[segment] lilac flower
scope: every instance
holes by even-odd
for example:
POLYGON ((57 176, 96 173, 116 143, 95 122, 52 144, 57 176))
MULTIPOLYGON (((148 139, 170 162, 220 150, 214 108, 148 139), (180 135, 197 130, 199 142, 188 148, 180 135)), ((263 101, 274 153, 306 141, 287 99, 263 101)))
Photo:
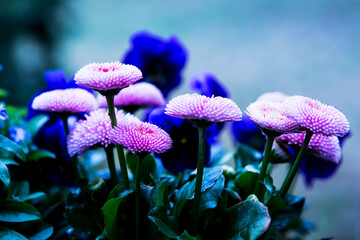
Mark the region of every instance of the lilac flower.
POLYGON ((260 101, 256 101, 248 106, 246 111, 250 119, 256 123, 260 128, 269 130, 274 132, 283 133, 288 133, 299 132, 303 129, 299 125, 287 117, 283 115, 283 106, 281 103, 273 102, 260 101))
POLYGON ((165 111, 167 115, 180 118, 194 120, 200 120, 210 122, 219 122, 236 121, 240 121, 242 114, 240 110, 236 104, 231 100, 227 98, 217 97, 212 97, 210 98, 202 95, 194 94, 185 94, 174 98, 167 104, 165 111))
MULTIPOLYGON (((197 128, 189 121, 174 117, 169 116, 164 113, 164 107, 159 107, 152 110, 149 114, 148 121, 153 124, 154 124, 163 129, 169 134, 173 142, 172 144, 172 148, 163 153, 159 154, 154 154, 161 160, 164 167, 169 171, 176 174, 185 170, 186 169, 195 169, 197 164, 198 148, 198 142, 199 134, 197 128)), ((212 142, 212 136, 209 134, 207 134, 205 145, 205 165, 209 164, 210 158, 210 142, 212 142)))
MULTIPOLYGON (((106 147, 111 143, 109 139, 109 134, 112 129, 111 122, 110 118, 106 109, 97 109, 97 110, 90 112, 90 114, 85 116, 87 120, 81 120, 77 122, 72 130, 69 135, 67 141, 67 145, 70 156, 73 156, 77 154, 81 154, 87 149, 93 147, 97 145, 102 145, 106 147)), ((134 116, 130 114, 124 114, 123 111, 115 111, 118 123, 126 121, 140 121, 134 116)))
POLYGON ((0 120, 7 120, 8 118, 7 114, 6 113, 6 109, 4 104, 2 103, 0 103, 0 120))
MULTIPOLYGON (((190 88, 200 94, 208 97, 217 96, 221 97, 228 98, 229 95, 227 90, 216 77, 214 74, 208 71, 200 71, 191 76, 190 79, 190 88)), ((207 129, 207 134, 208 136, 212 136, 212 138, 216 139, 216 138, 224 127, 224 123, 220 122, 213 125, 207 129)))
POLYGON ((309 98, 301 96, 293 96, 288 98, 284 102, 284 115, 291 119, 298 124, 307 129, 315 133, 324 135, 329 136, 344 136, 349 130, 349 123, 346 118, 344 114, 332 106, 326 105, 316 100, 309 98))
MULTIPOLYGON (((56 113, 44 111, 36 110, 31 107, 34 98, 44 92, 60 89, 75 88, 81 88, 86 90, 92 94, 92 90, 78 86, 75 82, 72 77, 68 80, 63 70, 57 69, 44 72, 44 79, 48 87, 36 93, 32 100, 29 101, 27 115, 27 119, 30 119, 40 114, 48 115, 49 119, 41 128, 34 137, 33 142, 36 145, 40 148, 48 150, 56 155, 56 161, 44 161, 43 164, 46 164, 47 173, 46 177, 50 179, 53 182, 60 182, 64 184, 73 184, 73 168, 70 157, 67 151, 66 138, 63 128, 63 124, 61 119, 56 113)), ((83 113, 79 114, 73 114, 77 118, 83 118, 83 113)))
POLYGON ((119 90, 132 84, 142 78, 142 74, 140 70, 136 67, 131 65, 124 64, 119 62, 114 62, 110 63, 95 63, 89 64, 80 69, 75 75, 74 79, 79 86, 87 87, 91 89, 97 90, 101 92, 105 92, 111 90, 119 90))
POLYGON ((152 124, 143 122, 135 121, 126 121, 120 123, 109 133, 110 139, 112 143, 121 145, 127 148, 134 153, 162 153, 171 148, 172 144, 172 141, 168 133, 163 130, 157 126, 152 124))
POLYGON ((146 31, 142 31, 133 35, 131 39, 131 49, 126 54, 123 61, 125 63, 134 65, 141 69, 145 81, 150 82, 157 86, 162 92, 166 98, 171 90, 179 85, 181 81, 181 72, 185 65, 187 57, 186 51, 181 42, 174 36, 166 40, 163 39, 146 31))
MULTIPOLYGON (((160 90, 154 85, 150 83, 142 82, 141 83, 137 83, 130 86, 122 90, 116 95, 114 97, 114 106, 124 108, 129 107, 154 106, 161 106, 165 104, 165 100, 160 90)), ((98 98, 99 107, 107 107, 106 97, 99 95, 98 98)))
MULTIPOLYGON (((341 147, 342 144, 344 139, 345 139, 349 136, 348 133, 345 137, 341 137, 337 141, 338 137, 328 137, 317 134, 313 136, 321 136, 324 138, 337 138, 327 142, 332 142, 336 145, 333 150, 330 146, 324 148, 321 152, 312 150, 305 152, 300 168, 300 173, 304 176, 306 185, 311 186, 315 179, 325 179, 329 178, 335 174, 341 163, 341 150, 335 150, 340 148, 338 144, 339 142, 341 147), (329 150, 327 153, 327 149, 329 150)), ((279 145, 286 149, 291 159, 296 155, 300 148, 299 144, 293 144, 289 145, 286 141, 281 140, 281 136, 275 140, 279 145)))
MULTIPOLYGON (((307 147, 307 149, 314 151, 320 155, 326 160, 331 161, 338 164, 341 159, 341 152, 340 143, 338 137, 334 136, 326 136, 319 134, 314 134, 311 139, 307 147)), ((304 140, 305 136, 305 132, 301 132, 303 133, 299 133, 283 134, 277 138, 291 145, 296 145, 301 146, 304 140)))
POLYGON ((275 102, 281 103, 284 102, 285 99, 289 97, 289 96, 281 92, 266 92, 258 97, 256 101, 260 101, 275 102))
POLYGON ((95 98, 92 94, 87 91, 83 89, 77 88, 70 88, 68 89, 61 89, 45 92, 35 97, 32 103, 32 108, 38 110, 46 111, 63 112, 75 112, 73 113, 93 111, 97 107, 97 103, 95 98))

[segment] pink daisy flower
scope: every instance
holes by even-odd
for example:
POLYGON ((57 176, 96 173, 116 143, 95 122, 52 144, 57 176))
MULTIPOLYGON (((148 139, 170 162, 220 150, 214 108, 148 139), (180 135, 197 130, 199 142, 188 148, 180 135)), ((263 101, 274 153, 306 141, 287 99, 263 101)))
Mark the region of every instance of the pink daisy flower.
POLYGON ((124 122, 126 123, 121 123, 113 129, 110 133, 110 138, 112 143, 121 145, 127 148, 134 153, 144 153, 142 152, 150 153, 154 152, 156 153, 160 153, 164 152, 172 147, 172 141, 168 133, 163 130, 155 125, 149 123, 141 122, 124 122))
MULTIPOLYGON (((133 105, 140 106, 161 106, 165 104, 165 100, 160 90, 154 85, 150 83, 144 82, 140 82, 142 83, 137 83, 130 86, 124 89, 114 96, 114 105, 117 106, 135 106, 133 105)), ((97 99, 100 107, 107 107, 106 97, 99 95, 97 99)))
POLYGON ((80 69, 75 75, 74 79, 78 85, 90 88, 101 92, 111 90, 119 90, 132 84, 142 78, 142 74, 140 70, 136 67, 132 65, 123 64, 119 62, 113 62, 111 63, 95 63, 89 64, 80 69))
POLYGON ((36 110, 50 111, 59 112, 84 112, 91 111, 97 108, 97 103, 95 98, 92 94, 87 91, 83 89, 77 88, 70 88, 68 89, 61 89, 45 92, 39 95, 34 99, 32 104, 32 108, 36 110))
POLYGON ((281 92, 266 92, 258 97, 256 101, 262 101, 277 102, 282 103, 285 99, 289 97, 289 96, 281 92))
POLYGON ((249 117, 255 124, 261 128, 281 133, 286 133, 299 132, 303 129, 300 126, 290 119, 283 115, 283 107, 282 103, 261 101, 256 101, 248 106, 246 112, 249 117))
MULTIPOLYGON (((311 138, 307 148, 312 150, 318 153, 326 160, 331 161, 335 163, 339 163, 341 159, 341 150, 340 143, 338 137, 334 136, 326 136, 319 134, 314 134, 311 138)), ((276 139, 280 139, 286 142, 291 145, 296 145, 301 146, 304 140, 306 132, 300 133, 294 133, 281 135, 276 139)))
MULTIPOLYGON (((83 153, 87 149, 99 144, 106 147, 111 143, 109 139, 109 134, 112 129, 111 122, 108 113, 106 109, 97 109, 97 110, 90 112, 90 114, 85 116, 87 120, 81 120, 77 122, 67 138, 67 142, 68 152, 70 156, 83 153)), ((123 111, 116 111, 117 123, 129 121, 141 121, 134 116, 130 114, 124 114, 123 111)))
POLYGON ((204 120, 210 122, 240 121, 242 117, 242 114, 238 106, 231 100, 227 98, 219 97, 209 97, 193 93, 195 94, 186 94, 178 96, 172 99, 167 105, 165 109, 165 114, 171 116, 185 119, 200 120, 204 120))
POLYGON ((332 106, 326 105, 316 100, 309 98, 301 96, 294 96, 287 98, 284 102, 284 115, 291 119, 304 128, 308 129, 313 132, 317 134, 321 134, 327 136, 344 136, 349 130, 349 123, 347 119, 344 114, 332 106))

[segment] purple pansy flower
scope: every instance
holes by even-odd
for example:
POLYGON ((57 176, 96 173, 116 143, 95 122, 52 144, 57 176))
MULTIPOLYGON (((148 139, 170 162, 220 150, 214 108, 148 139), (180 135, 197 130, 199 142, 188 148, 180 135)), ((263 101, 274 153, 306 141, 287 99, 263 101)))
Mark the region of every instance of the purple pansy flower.
POLYGON ((242 121, 233 122, 232 125, 232 132, 234 137, 237 142, 250 146, 255 149, 261 152, 264 150, 266 139, 260 128, 245 114, 243 114, 243 118, 242 121))
POLYGON ((173 36, 166 40, 163 39, 146 31, 141 31, 133 35, 131 39, 131 49, 126 54, 123 60, 124 63, 133 65, 139 68, 143 75, 144 80, 152 83, 158 87, 166 97, 172 89, 178 86, 181 81, 181 74, 186 62, 187 57, 187 53, 184 47, 177 37, 173 36))

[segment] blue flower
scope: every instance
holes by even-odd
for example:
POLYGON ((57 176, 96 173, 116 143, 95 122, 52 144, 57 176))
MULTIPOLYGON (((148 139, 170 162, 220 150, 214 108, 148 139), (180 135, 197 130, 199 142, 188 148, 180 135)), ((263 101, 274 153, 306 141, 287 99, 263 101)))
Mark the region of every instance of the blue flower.
POLYGON ((190 88, 196 91, 200 94, 202 95, 206 95, 207 97, 218 96, 228 98, 229 95, 227 90, 220 82, 213 73, 212 73, 208 71, 200 71, 196 73, 190 78, 190 88))
MULTIPOLYGON (((189 84, 191 89, 199 93, 199 94, 207 96, 207 97, 218 96, 226 98, 229 96, 227 89, 223 86, 213 73, 212 73, 208 71, 200 71, 194 74, 191 76, 189 84)), ((210 137, 210 140, 215 140, 214 138, 219 135, 220 131, 224 128, 224 123, 217 123, 209 127, 207 131, 207 135, 210 137)))
MULTIPOLYGON (((46 161, 52 163, 47 168, 47 176, 51 178, 50 180, 54 182, 60 182, 64 184, 71 184, 74 178, 70 156, 67 151, 66 142, 66 137, 64 132, 62 120, 60 118, 56 113, 35 110, 31 108, 33 99, 41 93, 57 89, 78 88, 72 76, 68 82, 63 70, 57 69, 44 72, 44 78, 48 87, 37 92, 30 101, 28 105, 28 109, 27 118, 30 119, 40 114, 46 114, 50 119, 44 124, 34 137, 33 143, 41 149, 45 149, 50 151, 56 155, 56 161, 46 161)), ((76 114, 76 118, 83 118, 83 114, 76 114)), ((84 88, 90 92, 92 92, 91 90, 84 88)))
POLYGON ((4 104, 2 103, 0 103, 0 120, 7 120, 8 118, 7 114, 6 113, 6 109, 4 104))
POLYGON ((250 119, 246 114, 243 114, 243 116, 242 121, 234 122, 232 124, 232 131, 233 135, 237 142, 250 146, 260 152, 263 152, 265 145, 266 140, 265 137, 258 126, 252 121, 250 119))
POLYGON ((157 36, 145 31, 141 31, 133 35, 131 39, 132 48, 125 55, 123 62, 127 64, 131 64, 136 66, 142 71, 144 80, 152 83, 160 89, 166 98, 171 90, 179 85, 181 81, 181 72, 185 65, 187 57, 187 53, 181 42, 174 36, 169 38, 167 41, 157 36))
POLYGON ((16 126, 14 126, 9 129, 9 135, 10 139, 11 139, 15 142, 19 144, 29 137, 29 134, 24 128, 16 126))
MULTIPOLYGON (((198 130, 190 121, 177 118, 169 116, 164 113, 164 107, 159 107, 152 110, 149 115, 149 122, 156 125, 160 127, 170 134, 170 136, 173 142, 173 147, 169 150, 164 153, 155 155, 161 159, 164 168, 173 173, 178 173, 186 169, 195 169, 197 165, 198 149, 198 130)), ((205 147, 205 165, 209 164, 210 156, 210 142, 207 137, 205 147)))
MULTIPOLYGON (((335 163, 327 160, 309 151, 310 152, 306 152, 301 163, 300 170, 302 174, 305 178, 305 182, 307 186, 312 186, 314 180, 317 179, 327 179, 334 175, 336 172, 341 163, 341 160, 339 163, 335 163)), ((347 138, 351 136, 351 132, 350 132, 343 137, 339 137, 340 145, 342 146, 347 138)))

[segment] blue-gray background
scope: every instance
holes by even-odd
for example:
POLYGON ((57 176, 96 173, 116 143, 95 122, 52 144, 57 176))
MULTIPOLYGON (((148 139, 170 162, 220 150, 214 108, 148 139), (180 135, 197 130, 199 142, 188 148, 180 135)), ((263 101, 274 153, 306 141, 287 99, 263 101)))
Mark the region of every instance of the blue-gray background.
MULTIPOLYGON (((231 97, 243 110, 261 94, 267 91, 281 91, 290 95, 298 94, 314 98, 341 109, 349 119, 353 135, 346 143, 343 152, 343 163, 336 175, 330 180, 316 182, 310 190, 304 187, 303 181, 298 182, 294 193, 306 196, 307 200, 306 218, 315 222, 318 228, 307 239, 315 239, 333 237, 340 239, 360 239, 360 163, 358 157, 360 153, 358 132, 360 121, 360 1, 350 0, 323 0, 313 1, 297 0, 269 1, 249 0, 245 1, 233 0, 192 0, 176 1, 172 0, 132 1, 106 0, 61 1, 51 12, 38 11, 53 20, 45 26, 57 43, 52 47, 50 65, 47 56, 48 52, 42 48, 41 43, 28 32, 17 34, 8 50, 11 58, 16 61, 16 84, 9 84, 0 74, 1 82, 0 87, 6 87, 14 96, 7 101, 17 104, 23 104, 39 87, 44 85, 40 72, 49 68, 63 68, 69 76, 84 65, 93 62, 117 61, 129 47, 129 37, 138 30, 147 30, 164 37, 175 35, 179 37, 189 52, 189 57, 184 73, 183 86, 173 93, 170 97, 189 91, 186 82, 192 74, 199 70, 212 70, 230 91, 231 97), (25 100, 19 100, 20 91, 25 100)), ((16 11, 24 6, 18 4, 5 11, 16 11)), ((20 12, 18 18, 26 21, 27 16, 20 12)), ((46 4, 46 1, 34 0, 32 4, 46 4)), ((12 27, 13 21, 8 21, 8 25, 16 32, 17 26, 12 27)), ((282 173, 280 173, 277 182, 281 181, 282 173)), ((5 73, 7 65, 3 63, 5 73)), ((23 0, 18 2, 32 2, 23 0)), ((0 13, 4 14, 4 7, 0 13)))

